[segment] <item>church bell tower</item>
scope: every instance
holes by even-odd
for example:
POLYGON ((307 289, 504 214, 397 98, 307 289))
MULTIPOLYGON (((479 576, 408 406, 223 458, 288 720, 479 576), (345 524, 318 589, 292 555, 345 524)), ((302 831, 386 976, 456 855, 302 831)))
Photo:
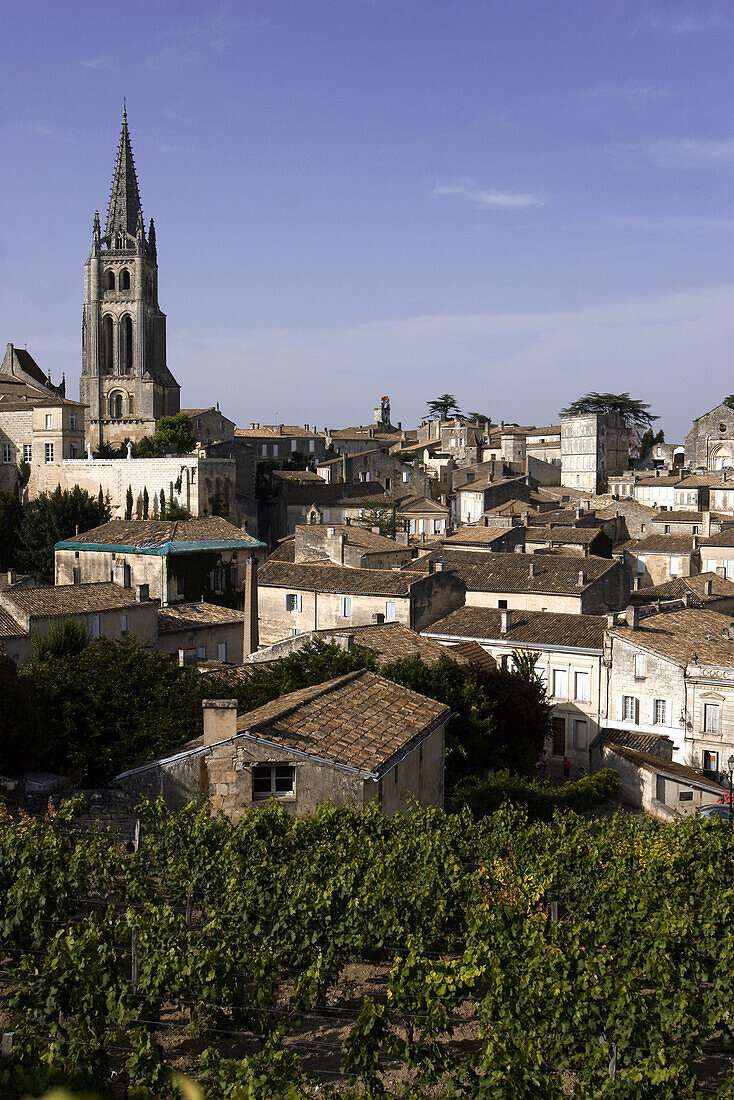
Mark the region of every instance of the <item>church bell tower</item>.
POLYGON ((152 217, 146 237, 125 107, 104 235, 101 231, 99 212, 94 215, 92 249, 85 265, 80 399, 87 407, 85 415, 86 441, 97 451, 102 443, 116 446, 129 439, 134 442, 154 432, 157 419, 180 412, 180 387, 166 365, 166 318, 158 304, 158 271, 155 229, 152 217))

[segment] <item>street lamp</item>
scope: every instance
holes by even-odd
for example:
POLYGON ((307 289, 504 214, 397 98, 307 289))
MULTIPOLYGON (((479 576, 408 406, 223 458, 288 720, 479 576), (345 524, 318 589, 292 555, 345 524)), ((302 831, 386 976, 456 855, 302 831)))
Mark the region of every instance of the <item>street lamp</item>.
POLYGON ((734 753, 728 757, 729 777, 729 812, 728 816, 730 827, 732 824, 732 798, 734 782, 734 753))

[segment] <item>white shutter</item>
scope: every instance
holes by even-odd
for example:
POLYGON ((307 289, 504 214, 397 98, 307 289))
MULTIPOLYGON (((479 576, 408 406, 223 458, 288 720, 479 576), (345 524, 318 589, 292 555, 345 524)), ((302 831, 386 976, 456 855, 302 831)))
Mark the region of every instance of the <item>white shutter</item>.
POLYGON ((616 712, 616 716, 618 721, 622 721, 624 716, 623 707, 623 695, 619 694, 617 697, 616 712))
POLYGON ((647 723, 651 725, 654 724, 655 716, 655 700, 652 698, 648 698, 647 703, 647 723))
POLYGON ((302 595, 298 594, 296 597, 296 610, 301 613, 302 610, 302 595))

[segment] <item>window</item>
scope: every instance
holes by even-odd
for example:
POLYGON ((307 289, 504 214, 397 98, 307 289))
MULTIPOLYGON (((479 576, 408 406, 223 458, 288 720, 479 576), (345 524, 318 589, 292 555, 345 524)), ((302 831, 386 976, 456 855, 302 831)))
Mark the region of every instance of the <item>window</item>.
POLYGON ((23 447, 23 462, 30 464, 32 460, 32 444, 25 444, 23 447))
POLYGON ((568 696, 568 674, 566 670, 553 670, 552 675, 552 691, 553 697, 560 699, 566 699, 568 696))
POLYGON ((297 448, 297 443, 296 439, 292 439, 291 442, 291 451, 292 453, 296 452, 297 448))
POLYGON ((634 674, 636 680, 641 680, 646 678, 646 654, 636 654, 634 660, 634 674))
POLYGON ((712 704, 706 703, 704 706, 704 731, 715 733, 719 733, 720 729, 720 715, 721 709, 719 704, 712 704))
POLYGON ((637 561, 637 571, 640 575, 646 571, 646 559, 643 555, 639 555, 637 561))
POLYGON ((502 655, 500 658, 500 668, 504 671, 509 671, 509 657, 506 655, 502 655))
POLYGON ((575 672, 574 677, 574 699, 581 702, 590 702, 590 672, 583 672, 575 672))
POLYGON ((409 480, 409 473, 405 470, 402 474, 402 479, 403 483, 407 483, 409 480))
POLYGON ((574 720, 573 725, 573 745, 574 749, 586 749, 588 746, 588 724, 586 720, 574 720))
POLYGON ((120 273, 119 281, 119 285, 121 290, 130 290, 130 273, 127 269, 123 269, 120 273))
POLYGON ((707 750, 703 750, 702 755, 702 770, 705 772, 718 772, 718 752, 707 750))
POLYGON ((128 630, 128 615, 125 613, 121 613, 121 633, 126 633, 128 630))
POLYGON ((69 426, 71 431, 76 430, 77 424, 77 417, 75 413, 71 413, 69 417, 69 426))
POLYGON ((227 646, 226 642, 220 642, 217 646, 217 659, 221 662, 226 662, 227 658, 227 646))
POLYGON ((499 601, 498 599, 498 609, 507 609, 508 605, 508 602, 505 598, 504 600, 500 599, 499 601))
POLYGON ((199 660, 206 660, 207 654, 207 649, 206 645, 200 645, 197 649, 197 656, 199 660))
POLYGON ((52 427, 52 414, 48 413, 49 414, 45 414, 45 429, 49 431, 52 427))
POLYGON ((312 438, 309 441, 309 452, 314 452, 315 448, 315 442, 312 438))
POLYGON ((291 593, 286 595, 286 611, 291 612, 300 612, 302 609, 302 598, 301 594, 295 594, 291 593))
POLYGON ((3 463, 7 464, 11 462, 11 448, 10 444, 3 444, 3 463))
POLYGON ((185 594, 185 577, 181 576, 177 578, 177 582, 176 587, 177 595, 182 596, 185 594))
POLYGON ((671 532, 670 524, 665 524, 664 527, 664 533, 666 534, 670 534, 671 532))
POLYGON ((623 703, 622 716, 624 721, 636 722, 638 710, 637 701, 636 697, 627 696, 623 696, 623 703))
POLYGON ((656 800, 664 804, 665 804, 665 776, 656 773, 656 800))
POLYGON ((392 622, 396 621, 396 606, 394 601, 386 601, 385 620, 387 622, 392 622))
POLYGON ((69 457, 73 459, 76 457, 77 450, 75 444, 69 444, 69 457))
POLYGON ((272 798, 293 796, 295 792, 295 767, 291 765, 281 765, 269 766, 253 767, 253 800, 260 800, 272 798))
POLYGON ((655 725, 666 725, 667 709, 666 700, 662 699, 654 699, 653 716, 653 721, 655 725))
POLYGON ((54 462, 54 447, 53 443, 45 443, 45 461, 47 464, 54 462))
POLYGON ((700 533, 700 525, 696 524, 695 524, 693 525, 692 526, 692 534, 696 535, 700 533))
POLYGON ((351 617, 352 609, 352 600, 350 596, 342 596, 340 602, 340 613, 342 617, 351 617))
POLYGON ((279 453, 279 445, 275 443, 273 445, 273 457, 278 457, 279 453))
POLYGON ((670 563, 670 569, 671 575, 677 575, 681 573, 682 569, 682 558, 678 556, 671 556, 670 563))
POLYGON ((100 614, 95 614, 90 617, 90 635, 92 639, 96 639, 100 637, 100 614))
POLYGON ((263 443, 261 446, 261 456, 263 457, 267 457, 268 452, 267 448, 267 444, 263 443))

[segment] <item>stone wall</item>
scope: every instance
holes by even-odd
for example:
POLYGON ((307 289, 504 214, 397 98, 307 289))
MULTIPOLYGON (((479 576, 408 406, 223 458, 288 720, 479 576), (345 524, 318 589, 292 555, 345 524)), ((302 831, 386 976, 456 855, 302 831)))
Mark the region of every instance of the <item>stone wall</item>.
POLYGON ((157 648, 159 653, 177 656, 179 648, 192 648, 203 649, 199 659, 214 660, 223 660, 230 664, 241 664, 244 656, 244 623, 222 622, 189 630, 164 633, 158 636, 157 648), (226 653, 221 659, 218 654, 219 644, 226 644, 226 653))

